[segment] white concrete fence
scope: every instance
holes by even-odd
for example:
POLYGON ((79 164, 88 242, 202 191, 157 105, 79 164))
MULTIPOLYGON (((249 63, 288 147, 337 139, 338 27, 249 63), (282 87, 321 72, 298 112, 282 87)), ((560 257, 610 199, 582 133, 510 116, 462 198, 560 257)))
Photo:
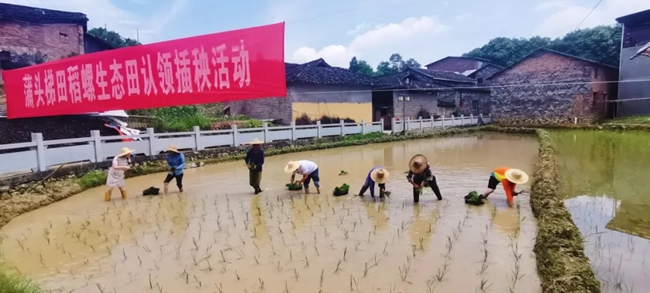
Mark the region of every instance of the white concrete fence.
MULTIPOLYGON (((297 126, 293 123, 289 126, 268 127, 266 123, 260 128, 239 129, 234 124, 231 129, 202 131, 196 126, 191 132, 161 133, 156 133, 150 127, 144 134, 128 136, 100 136, 99 130, 92 130, 89 137, 54 140, 44 140, 42 133, 32 133, 32 142, 0 145, 0 151, 5 152, 0 154, 0 176, 28 172, 45 171, 53 167, 63 164, 87 162, 102 162, 110 159, 124 147, 128 147, 135 150, 138 155, 155 155, 161 153, 170 145, 174 145, 180 150, 191 150, 195 151, 223 147, 235 147, 257 138, 265 142, 292 141, 303 139, 318 138, 382 132, 384 123, 383 119, 377 122, 367 123, 363 122, 359 123, 320 124, 297 126), (127 141, 121 141, 128 138, 139 138, 139 140, 127 141)), ((479 116, 464 116, 459 117, 447 117, 436 119, 427 119, 409 120, 405 123, 392 119, 392 133, 401 132, 405 124, 407 131, 435 128, 478 124, 479 116)), ((482 116, 483 123, 489 123, 491 120, 489 116, 482 116)))

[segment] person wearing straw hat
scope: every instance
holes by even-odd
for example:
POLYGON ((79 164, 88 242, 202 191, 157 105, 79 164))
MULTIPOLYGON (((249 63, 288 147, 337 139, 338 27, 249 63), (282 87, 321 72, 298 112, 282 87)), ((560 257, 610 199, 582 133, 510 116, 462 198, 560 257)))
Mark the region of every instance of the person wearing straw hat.
POLYGON ((290 183, 294 182, 296 174, 302 175, 302 179, 299 181, 298 185, 303 185, 305 193, 309 193, 309 183, 313 180, 317 190, 317 193, 320 194, 320 182, 318 165, 312 161, 306 160, 302 160, 298 161, 290 161, 285 167, 285 173, 291 173, 290 183))
POLYGON ((501 167, 496 169, 491 173, 488 184, 488 189, 482 194, 486 199, 490 194, 494 192, 500 182, 503 187, 507 197, 508 203, 512 206, 513 197, 519 195, 522 191, 518 192, 514 191, 517 184, 525 184, 529 180, 529 176, 523 171, 519 169, 507 167, 501 167))
POLYGON ((442 196, 436 181, 436 178, 433 174, 430 168, 427 158, 421 154, 413 156, 409 162, 409 171, 407 175, 407 179, 409 183, 413 186, 413 197, 414 203, 418 203, 420 195, 424 187, 428 186, 432 189, 438 200, 442 200, 442 196))
POLYGON ((374 200, 375 196, 374 189, 376 183, 378 185, 380 193, 379 194, 380 198, 384 198, 384 195, 386 187, 385 185, 388 180, 390 176, 389 172, 384 168, 380 166, 377 166, 372 168, 369 172, 367 176, 364 184, 359 192, 359 196, 363 196, 366 190, 370 189, 370 195, 374 200))
POLYGON ((113 188, 118 187, 121 193, 122 198, 125 199, 127 198, 127 193, 124 187, 125 185, 125 171, 130 170, 131 160, 131 156, 134 151, 126 147, 122 148, 120 154, 119 154, 113 158, 111 166, 108 171, 106 185, 108 189, 105 194, 105 201, 110 201, 112 194, 113 188))
POLYGON ((183 183, 184 169, 186 164, 184 155, 174 146, 170 145, 165 151, 167 154, 166 159, 169 169, 169 171, 164 181, 164 194, 168 194, 168 186, 170 182, 174 179, 176 180, 176 184, 179 190, 179 192, 183 192, 183 183))
POLYGON ((264 142, 256 138, 252 141, 245 144, 248 145, 252 145, 251 149, 247 153, 245 159, 245 163, 249 170, 249 182, 250 186, 254 188, 256 195, 263 191, 260 187, 262 176, 262 167, 264 163, 265 155, 262 146, 264 142))

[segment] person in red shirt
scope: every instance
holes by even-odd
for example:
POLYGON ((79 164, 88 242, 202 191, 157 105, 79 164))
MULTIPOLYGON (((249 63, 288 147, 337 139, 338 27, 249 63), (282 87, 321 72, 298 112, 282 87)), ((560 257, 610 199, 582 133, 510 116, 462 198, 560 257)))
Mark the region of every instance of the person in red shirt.
POLYGON ((501 167, 494 170, 491 174, 488 184, 488 189, 482 194, 486 199, 490 194, 494 192, 500 182, 503 187, 507 197, 508 203, 512 205, 513 197, 519 195, 522 191, 518 192, 514 191, 517 184, 525 184, 529 180, 529 176, 523 171, 518 169, 507 167, 501 167))

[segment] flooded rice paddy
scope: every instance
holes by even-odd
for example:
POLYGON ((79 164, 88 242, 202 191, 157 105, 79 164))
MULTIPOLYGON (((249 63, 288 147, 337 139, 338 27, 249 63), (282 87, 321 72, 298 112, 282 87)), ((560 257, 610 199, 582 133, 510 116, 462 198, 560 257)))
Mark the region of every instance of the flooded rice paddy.
POLYGON ((562 177, 562 190, 567 197, 566 205, 585 239, 585 251, 598 278, 601 282, 603 292, 645 292, 650 284, 650 211, 650 169, 647 164, 650 160, 650 134, 633 132, 620 133, 601 131, 562 131, 554 133, 558 152, 558 160, 562 177))
POLYGON ((160 187, 165 174, 137 177, 127 181, 130 197, 126 202, 115 197, 110 203, 103 202, 103 188, 94 189, 15 218, 1 230, 0 259, 52 292, 351 292, 540 292, 533 249, 536 226, 527 195, 519 195, 517 208, 508 208, 503 190, 498 189, 483 207, 466 206, 461 198, 471 190, 484 191, 491 169, 502 166, 516 166, 530 173, 537 154, 537 141, 533 139, 494 134, 412 141, 325 150, 268 157, 264 166, 263 193, 254 196, 248 184, 247 170, 241 161, 186 170, 185 192, 153 197, 142 197, 138 193, 152 185, 160 187), (429 158, 445 199, 438 202, 429 188, 418 203, 413 205, 411 187, 405 180, 408 159, 419 152, 429 158), (309 158, 319 164, 323 193, 310 195, 284 190, 289 178, 282 172, 286 161, 309 158), (354 196, 332 197, 331 190, 343 183, 351 184, 351 193, 359 189, 369 169, 376 165, 384 165, 393 175, 387 185, 393 196, 383 202, 354 196), (337 176, 342 169, 350 175, 337 176))

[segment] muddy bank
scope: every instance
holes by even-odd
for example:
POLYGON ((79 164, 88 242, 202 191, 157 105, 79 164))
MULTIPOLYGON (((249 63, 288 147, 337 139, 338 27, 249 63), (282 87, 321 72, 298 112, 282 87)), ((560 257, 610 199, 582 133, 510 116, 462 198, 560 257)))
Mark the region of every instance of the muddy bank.
MULTIPOLYGON (((54 171, 35 173, 33 178, 25 175, 18 185, 14 179, 0 180, 0 186, 4 186, 0 193, 0 228, 13 218, 21 214, 55 202, 81 192, 87 189, 103 185, 105 181, 105 170, 111 162, 102 162, 95 164, 87 164, 74 166, 64 171, 63 168, 46 180, 41 181, 54 171)), ((276 142, 265 145, 265 154, 269 156, 297 152, 367 144, 400 141, 412 139, 439 137, 479 131, 481 127, 473 127, 469 128, 457 128, 437 129, 425 132, 411 132, 406 135, 382 135, 377 133, 313 140, 300 140, 292 142, 276 142)), ((243 147, 231 147, 185 153, 188 168, 230 161, 243 160, 247 149, 243 147)), ((127 178, 167 171, 164 155, 144 157, 134 157, 132 169, 126 174, 127 178)))

